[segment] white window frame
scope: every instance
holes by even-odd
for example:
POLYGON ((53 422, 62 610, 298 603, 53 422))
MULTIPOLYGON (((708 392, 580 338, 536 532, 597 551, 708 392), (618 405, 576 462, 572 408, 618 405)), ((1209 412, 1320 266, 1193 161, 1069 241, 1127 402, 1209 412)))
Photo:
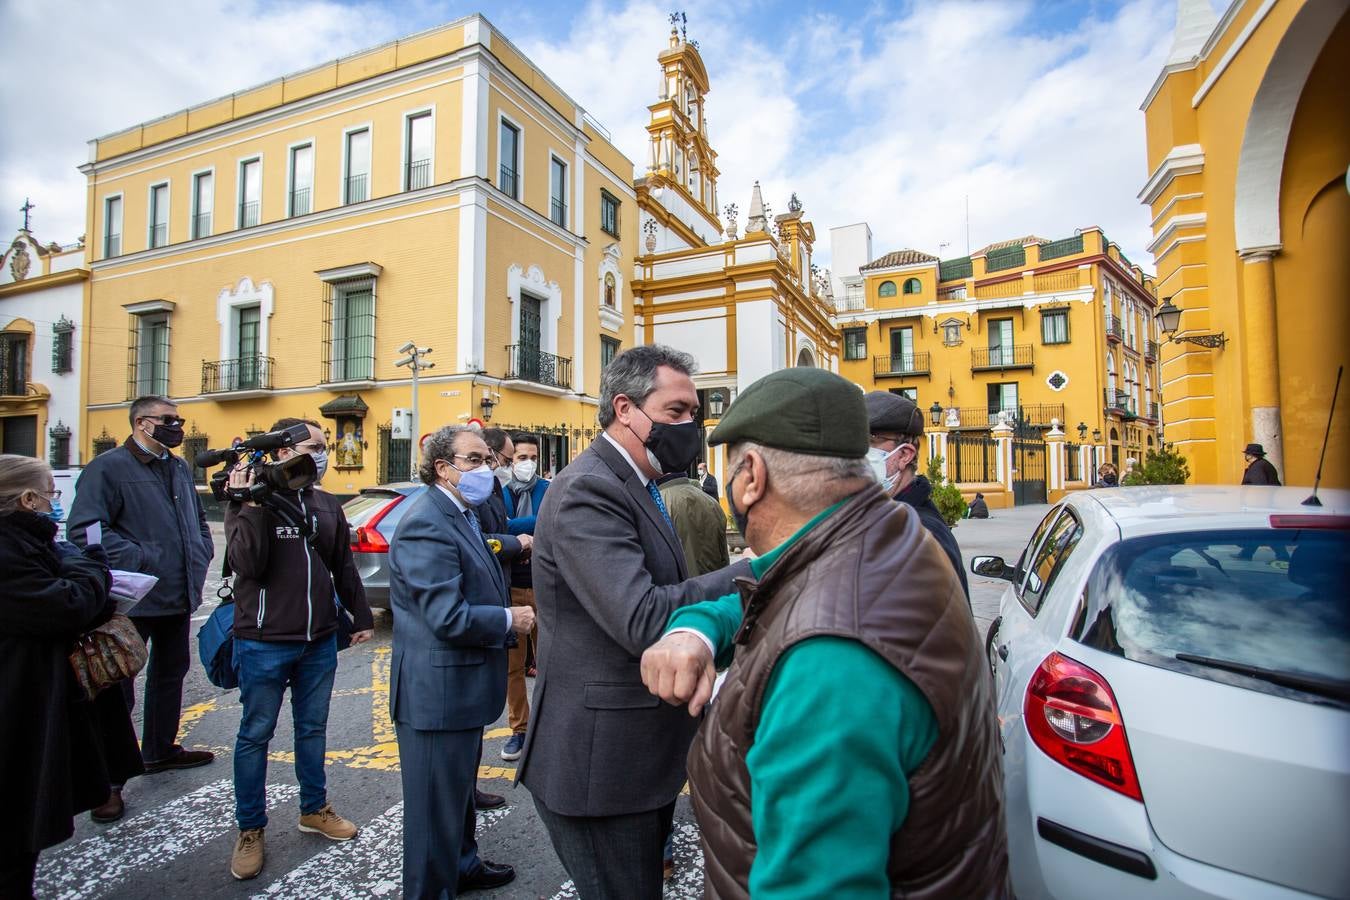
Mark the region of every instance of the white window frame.
POLYGON ((103 209, 102 258, 109 259, 121 256, 125 252, 124 243, 125 233, 124 229, 125 221, 125 202, 123 192, 105 196, 103 200, 103 209), (121 219, 117 233, 119 242, 117 254, 108 254, 108 242, 110 221, 109 208, 114 199, 119 205, 119 218, 121 219))
POLYGON ((197 170, 190 173, 190 184, 191 192, 190 201, 189 238, 193 240, 213 235, 215 231, 216 219, 215 214, 216 184, 215 179, 216 175, 214 166, 197 170), (196 234, 196 225, 199 212, 199 195, 198 188, 199 178, 205 175, 211 177, 211 226, 208 233, 200 235, 196 234))
POLYGON ((258 162, 258 226, 263 223, 262 209, 263 207, 264 157, 262 153, 255 153, 239 158, 236 163, 237 183, 235 210, 235 229, 239 230, 245 227, 243 223, 243 206, 245 202, 246 190, 245 167, 248 163, 258 162))
POLYGON ((155 249, 169 245, 170 241, 169 236, 171 225, 171 182, 167 179, 149 185, 147 192, 147 238, 146 245, 147 249, 155 249), (163 245, 156 245, 153 240, 157 207, 154 200, 155 192, 160 187, 165 189, 164 212, 165 240, 163 245))
POLYGON ((500 168, 502 164, 503 153, 502 140, 502 122, 510 125, 516 132, 517 153, 516 164, 516 194, 514 199, 521 203, 525 203, 525 168, 524 161, 526 157, 525 148, 525 130, 521 123, 500 109, 497 112, 497 152, 498 170, 492 183, 500 189, 500 168))
POLYGON ((296 217, 293 206, 293 193, 296 189, 294 182, 294 154, 296 150, 307 147, 311 150, 312 162, 311 180, 309 185, 310 195, 310 207, 309 212, 300 215, 307 215, 314 212, 316 208, 315 199, 315 183, 317 172, 317 141, 311 137, 287 145, 286 168, 286 192, 285 196, 286 214, 287 219, 296 217))
POLYGON ((339 206, 355 205, 347 202, 347 182, 351 175, 349 171, 350 161, 349 157, 350 141, 351 135, 364 131, 369 135, 370 157, 367 175, 367 195, 365 200, 356 202, 365 202, 373 198, 373 179, 375 168, 375 145, 372 122, 368 122, 343 128, 341 148, 341 165, 339 171, 339 206))
POLYGON ((402 118, 401 152, 400 157, 401 175, 400 179, 401 191, 405 192, 409 190, 409 168, 412 161, 410 157, 412 149, 409 142, 411 121, 416 118, 430 117, 430 148, 431 180, 427 186, 435 185, 436 131, 436 108, 434 103, 404 112, 402 118))
POLYGON ((546 217, 556 225, 565 229, 572 230, 571 226, 572 208, 574 204, 570 203, 570 198, 573 194, 570 183, 572 175, 572 168, 568 160, 550 148, 549 155, 548 188, 546 217), (564 209, 564 221, 559 223, 552 219, 552 205, 553 201, 552 186, 552 174, 555 163, 560 164, 564 167, 562 182, 563 195, 562 202, 564 209))

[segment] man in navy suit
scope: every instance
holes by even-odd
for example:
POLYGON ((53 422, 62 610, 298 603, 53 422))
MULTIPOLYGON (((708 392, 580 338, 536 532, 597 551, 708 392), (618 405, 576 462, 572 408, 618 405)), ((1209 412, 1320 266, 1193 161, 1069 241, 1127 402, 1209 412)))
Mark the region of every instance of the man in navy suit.
POLYGON ((474 511, 497 487, 490 451, 477 430, 450 425, 435 432, 426 443, 418 475, 430 487, 417 497, 396 530, 390 549, 390 596, 394 624, 389 707, 398 739, 404 803, 404 897, 440 900, 471 889, 500 887, 515 878, 513 868, 479 859, 474 835, 474 792, 482 729, 497 718, 505 702, 508 635, 531 631, 535 615, 530 607, 511 607, 503 571, 484 540, 474 511))

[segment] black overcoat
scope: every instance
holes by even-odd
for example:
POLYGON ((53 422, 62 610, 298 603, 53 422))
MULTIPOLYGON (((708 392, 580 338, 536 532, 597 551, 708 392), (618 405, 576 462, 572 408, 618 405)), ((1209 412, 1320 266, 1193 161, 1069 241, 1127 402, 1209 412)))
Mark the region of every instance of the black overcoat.
POLYGON ((73 833, 73 815, 103 803, 108 797, 109 775, 96 725, 94 704, 82 699, 66 656, 76 635, 110 618, 116 606, 109 595, 110 575, 103 561, 80 554, 61 555, 54 544, 55 524, 33 513, 22 511, 0 517, 0 569, 4 582, 0 592, 0 718, 5 736, 0 743, 0 843, 14 852, 35 852, 64 840, 73 833))

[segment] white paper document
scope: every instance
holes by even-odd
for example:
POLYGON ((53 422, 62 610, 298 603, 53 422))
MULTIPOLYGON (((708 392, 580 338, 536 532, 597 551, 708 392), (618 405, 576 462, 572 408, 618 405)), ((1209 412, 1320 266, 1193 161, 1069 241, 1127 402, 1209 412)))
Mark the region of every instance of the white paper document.
POLYGON ((122 570, 111 570, 113 581, 111 592, 117 600, 117 613, 126 614, 150 592, 159 580, 157 576, 122 570))

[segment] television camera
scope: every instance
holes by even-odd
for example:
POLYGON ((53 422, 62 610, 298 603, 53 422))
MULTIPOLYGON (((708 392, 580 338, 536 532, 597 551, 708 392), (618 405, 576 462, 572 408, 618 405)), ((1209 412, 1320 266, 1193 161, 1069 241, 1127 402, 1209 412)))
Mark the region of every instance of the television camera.
POLYGON ((226 449, 208 450, 196 455, 193 465, 205 469, 224 463, 224 467, 210 479, 211 491, 218 502, 232 501, 262 503, 277 491, 294 492, 314 484, 318 473, 312 457, 306 453, 299 453, 283 461, 267 462, 267 454, 307 441, 311 437, 307 425, 297 424, 284 429, 257 435, 226 449), (254 482, 247 488, 233 488, 228 485, 229 473, 246 460, 246 470, 253 474, 254 482))

